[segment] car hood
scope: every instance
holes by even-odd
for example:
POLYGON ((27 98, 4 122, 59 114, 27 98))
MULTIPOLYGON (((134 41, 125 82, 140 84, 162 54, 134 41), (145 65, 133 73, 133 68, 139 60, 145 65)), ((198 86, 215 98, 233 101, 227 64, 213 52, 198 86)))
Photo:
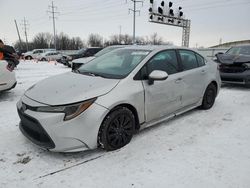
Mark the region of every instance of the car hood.
POLYGON ((51 77, 41 81, 29 88, 25 93, 27 97, 41 103, 49 105, 59 105, 70 104, 86 100, 92 98, 107 94, 110 91, 119 83, 119 79, 108 79, 100 77, 84 75, 70 72, 51 77))
POLYGON ((93 56, 92 56, 90 57, 79 58, 72 61, 74 63, 76 63, 85 64, 94 59, 96 58, 93 56))
POLYGON ((218 62, 224 64, 230 65, 235 64, 239 64, 250 63, 250 55, 237 55, 221 54, 217 54, 216 57, 218 62))

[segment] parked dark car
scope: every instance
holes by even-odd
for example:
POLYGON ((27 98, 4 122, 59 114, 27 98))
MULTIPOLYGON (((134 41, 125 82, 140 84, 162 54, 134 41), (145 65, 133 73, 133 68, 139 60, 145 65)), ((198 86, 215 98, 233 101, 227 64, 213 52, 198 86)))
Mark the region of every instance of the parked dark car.
POLYGON ((224 54, 222 53, 216 54, 216 61, 220 64, 219 67, 222 82, 226 83, 241 84, 242 84, 250 86, 250 45, 243 45, 241 46, 236 46, 231 48, 224 54))
POLYGON ((75 54, 69 55, 73 58, 71 59, 76 59, 84 57, 89 57, 94 55, 98 52, 104 48, 98 47, 91 47, 89 48, 85 48, 81 49, 75 54))

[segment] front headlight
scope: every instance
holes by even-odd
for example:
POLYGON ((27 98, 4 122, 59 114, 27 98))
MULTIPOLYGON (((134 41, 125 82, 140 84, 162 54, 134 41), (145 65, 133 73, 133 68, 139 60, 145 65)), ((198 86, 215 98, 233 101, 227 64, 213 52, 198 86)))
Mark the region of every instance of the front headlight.
POLYGON ((65 115, 64 120, 66 121, 72 119, 76 117, 86 110, 87 108, 93 104, 96 99, 97 98, 95 98, 86 101, 74 104, 61 106, 47 106, 39 107, 38 106, 37 111, 42 112, 62 113, 66 114, 65 115))

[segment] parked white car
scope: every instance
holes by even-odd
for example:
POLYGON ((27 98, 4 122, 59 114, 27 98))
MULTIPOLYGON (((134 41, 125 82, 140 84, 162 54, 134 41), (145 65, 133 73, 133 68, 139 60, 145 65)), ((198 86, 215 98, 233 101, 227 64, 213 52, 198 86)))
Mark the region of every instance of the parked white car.
POLYGON ((34 49, 34 50, 26 52, 27 53, 23 53, 24 60, 25 59, 29 59, 27 60, 35 59, 41 55, 41 54, 46 52, 49 51, 53 51, 56 49, 34 49))
POLYGON ((39 57, 38 55, 37 60, 42 61, 55 61, 60 59, 64 57, 64 58, 72 60, 71 59, 71 57, 63 54, 61 52, 55 51, 48 51, 44 53, 42 53, 39 57))
POLYGON ((0 60, 0 92, 12 89, 13 88, 16 86, 16 81, 15 72, 13 71, 11 72, 5 67, 9 64, 4 60, 0 60))
POLYGON ((198 53, 189 49, 170 46, 133 46, 114 50, 108 53, 94 59, 74 72, 68 72, 63 74, 48 78, 34 85, 26 91, 17 104, 18 113, 21 120, 19 127, 23 134, 33 142, 42 147, 54 151, 68 152, 93 149, 99 146, 107 150, 114 150, 122 147, 129 143, 134 133, 139 130, 174 117, 185 112, 197 107, 204 109, 210 109, 213 105, 220 89, 221 83, 219 71, 216 63, 203 57, 198 53))

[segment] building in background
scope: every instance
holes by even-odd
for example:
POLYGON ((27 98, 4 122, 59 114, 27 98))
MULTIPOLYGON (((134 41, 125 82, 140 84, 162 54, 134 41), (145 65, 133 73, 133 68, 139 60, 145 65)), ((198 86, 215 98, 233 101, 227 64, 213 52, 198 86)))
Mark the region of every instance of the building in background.
POLYGON ((217 45, 210 47, 211 48, 229 48, 233 46, 240 45, 250 44, 250 40, 240 40, 242 41, 237 41, 229 42, 217 45))

